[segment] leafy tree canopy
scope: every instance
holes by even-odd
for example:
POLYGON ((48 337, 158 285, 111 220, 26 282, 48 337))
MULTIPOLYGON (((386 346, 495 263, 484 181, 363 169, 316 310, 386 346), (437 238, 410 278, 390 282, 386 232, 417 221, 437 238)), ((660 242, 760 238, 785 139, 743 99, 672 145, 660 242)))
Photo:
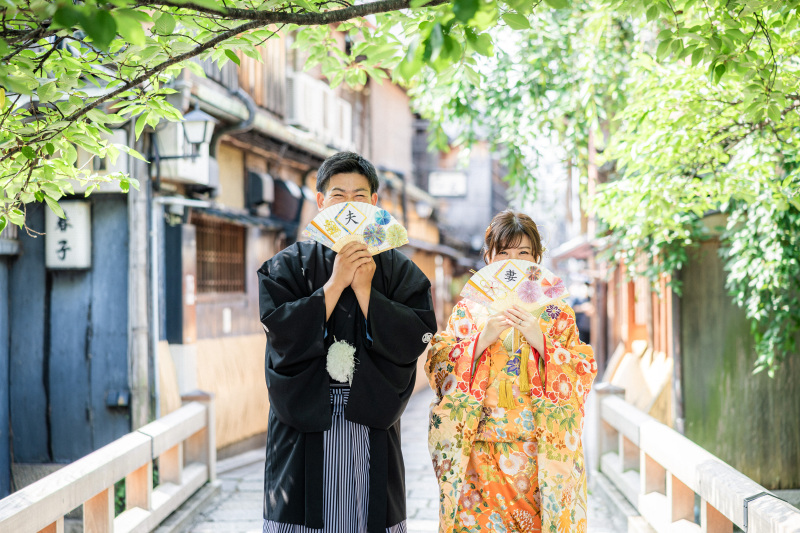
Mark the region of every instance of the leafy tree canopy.
MULTIPOLYGON (((101 181, 118 181, 123 191, 138 183, 127 175, 96 176, 90 168, 76 166, 78 146, 94 156, 115 159, 121 150, 141 158, 131 147, 112 145, 102 137, 110 128, 133 120, 137 138, 147 125, 154 126, 161 120, 180 120, 181 114, 165 98, 173 92, 168 83, 186 67, 202 75, 201 68, 193 59, 215 61, 221 66, 229 61, 240 62, 238 53, 261 59, 256 47, 276 35, 298 32, 297 42, 311 54, 311 64, 318 63, 335 86, 343 81, 353 84, 365 83, 367 76, 386 78, 385 72, 399 65, 403 77, 410 78, 426 64, 438 67, 466 59, 472 51, 491 53, 491 38, 487 31, 501 16, 522 19, 533 10, 534 0, 386 0, 355 4, 345 0, 88 0, 76 3, 69 0, 0 0, 0 142, 0 231, 8 222, 24 226, 26 204, 45 201, 60 216, 59 197, 72 192, 75 181, 93 190, 101 181), (349 55, 333 45, 332 31, 348 31, 355 43, 349 55)), ((566 0, 548 0, 554 7, 566 0)))
POLYGON ((510 33, 499 27, 490 32, 500 45, 497 55, 482 62, 477 76, 462 76, 444 80, 429 72, 416 92, 421 109, 440 128, 455 123, 461 125, 459 143, 481 135, 505 151, 505 161, 515 182, 530 189, 535 180, 535 154, 531 148, 544 137, 555 136, 564 148, 565 157, 587 171, 591 136, 597 147, 596 164, 613 169, 612 179, 588 200, 602 231, 610 237, 612 258, 634 268, 642 255, 650 260, 643 273, 654 278, 679 269, 685 263, 687 247, 709 235, 701 220, 711 210, 729 214, 729 225, 723 237, 729 290, 751 320, 759 354, 756 369, 773 373, 785 356, 795 351, 800 324, 800 265, 796 252, 800 234, 800 173, 798 165, 800 122, 798 1, 758 0, 586 0, 574 2, 570 9, 538 11, 528 18, 531 28, 510 33))
POLYGON ((103 136, 110 128, 133 120, 136 135, 163 120, 180 120, 180 112, 167 102, 171 81, 185 67, 202 74, 196 59, 239 62, 239 53, 258 58, 257 46, 280 33, 297 32, 297 42, 333 83, 362 84, 369 76, 381 80, 389 70, 396 79, 410 84, 421 111, 433 121, 440 144, 446 143, 443 125, 459 123, 462 142, 484 137, 503 149, 511 180, 524 187, 533 183, 533 147, 542 135, 558 137, 570 161, 585 169, 597 146, 597 163, 615 166, 618 175, 591 199, 597 218, 610 235, 619 260, 643 252, 653 260, 647 272, 653 276, 681 267, 687 246, 704 236, 700 218, 711 209, 729 213, 729 287, 752 319, 759 344, 758 369, 775 370, 800 329, 797 313, 800 266, 794 252, 800 208, 797 143, 800 100, 798 0, 381 0, 355 5, 346 0, 91 0, 0 0, 0 231, 8 222, 24 226, 26 204, 44 202, 61 215, 58 200, 78 183, 92 188, 102 181, 118 181, 123 191, 138 184, 127 175, 97 176, 87 166, 77 167, 77 148, 113 160, 122 151, 142 157, 129 147, 110 144, 103 136), (349 55, 332 44, 332 31, 348 31, 354 43, 349 55))

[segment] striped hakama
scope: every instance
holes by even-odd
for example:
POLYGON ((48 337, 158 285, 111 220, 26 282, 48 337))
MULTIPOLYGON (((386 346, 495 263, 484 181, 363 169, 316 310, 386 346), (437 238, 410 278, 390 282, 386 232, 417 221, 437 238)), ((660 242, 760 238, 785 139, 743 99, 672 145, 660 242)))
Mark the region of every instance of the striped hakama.
MULTIPOLYGON (((370 448, 369 443, 369 427, 346 420, 344 414, 350 392, 350 388, 331 386, 332 425, 330 430, 324 432, 323 513, 324 529, 309 528, 299 524, 287 524, 264 520, 263 533, 365 533, 367 529, 370 448)), ((406 533, 406 520, 385 529, 387 533, 406 533)))

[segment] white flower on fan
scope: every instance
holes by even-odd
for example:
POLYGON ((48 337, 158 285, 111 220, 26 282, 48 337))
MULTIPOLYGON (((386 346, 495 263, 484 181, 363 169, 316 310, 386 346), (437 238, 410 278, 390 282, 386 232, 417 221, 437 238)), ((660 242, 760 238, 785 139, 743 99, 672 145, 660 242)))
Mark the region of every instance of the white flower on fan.
POLYGON ((355 368, 355 348, 345 341, 336 341, 328 348, 326 367, 329 374, 334 380, 342 382, 348 382, 351 386, 355 368))

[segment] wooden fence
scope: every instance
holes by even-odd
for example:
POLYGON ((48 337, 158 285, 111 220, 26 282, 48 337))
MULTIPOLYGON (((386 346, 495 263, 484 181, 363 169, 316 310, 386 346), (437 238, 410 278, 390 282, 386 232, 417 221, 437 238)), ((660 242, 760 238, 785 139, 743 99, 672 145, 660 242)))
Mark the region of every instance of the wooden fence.
POLYGON ((186 404, 177 410, 139 429, 62 468, 50 475, 0 500, 0 531, 19 533, 64 533, 64 515, 83 505, 84 532, 89 533, 150 532, 207 482, 215 479, 216 461, 213 396, 204 392, 182 397, 186 404), (114 484, 125 479, 126 494, 125 511, 114 517, 114 484), (153 489, 153 462, 158 458, 159 484, 153 489))
MULTIPOLYGON (((598 435, 597 441, 600 470, 637 509, 649 528, 659 533, 732 533, 734 526, 747 533, 800 533, 800 511, 772 494, 763 487, 675 431, 625 402, 623 389, 604 383, 595 387, 599 402, 597 427, 598 435)), ((742 445, 747 446, 747 435, 742 435, 742 445)), ((636 529, 629 521, 629 531, 636 529)))

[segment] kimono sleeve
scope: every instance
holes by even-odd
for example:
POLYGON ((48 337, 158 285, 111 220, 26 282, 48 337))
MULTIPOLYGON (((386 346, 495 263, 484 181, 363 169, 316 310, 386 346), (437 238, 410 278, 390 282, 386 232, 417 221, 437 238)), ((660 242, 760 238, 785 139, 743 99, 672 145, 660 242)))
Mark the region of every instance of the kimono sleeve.
POLYGON ((546 381, 545 394, 550 401, 557 403, 576 401, 581 411, 597 372, 597 366, 592 347, 580 341, 573 311, 569 305, 562 301, 555 305, 550 305, 540 318, 540 327, 544 333, 545 343, 546 381))
POLYGON ((475 354, 476 345, 480 334, 468 308, 463 302, 459 302, 454 308, 449 318, 447 328, 434 336, 424 368, 431 388, 435 391, 439 400, 456 389, 469 393, 475 357, 481 354, 475 354))
POLYGON ((380 262, 380 269, 373 280, 368 312, 366 338, 358 338, 357 362, 346 413, 347 419, 373 428, 387 429, 398 421, 413 390, 416 379, 417 360, 423 352, 437 326, 430 291, 430 282, 410 260, 391 250, 376 256, 376 262, 380 262))
POLYGON ((367 318, 368 331, 371 339, 367 346, 367 350, 372 357, 397 365, 403 366, 415 363, 426 347, 436 329, 436 318, 433 309, 430 281, 414 263, 394 250, 375 256, 380 263, 380 280, 374 280, 369 303, 369 310, 367 318))
POLYGON ((265 328, 271 345, 270 366, 273 370, 290 375, 300 373, 312 362, 324 363, 324 329, 326 320, 325 296, 322 288, 310 293, 302 276, 302 266, 298 257, 284 252, 262 265, 258 272, 260 319, 265 328))

